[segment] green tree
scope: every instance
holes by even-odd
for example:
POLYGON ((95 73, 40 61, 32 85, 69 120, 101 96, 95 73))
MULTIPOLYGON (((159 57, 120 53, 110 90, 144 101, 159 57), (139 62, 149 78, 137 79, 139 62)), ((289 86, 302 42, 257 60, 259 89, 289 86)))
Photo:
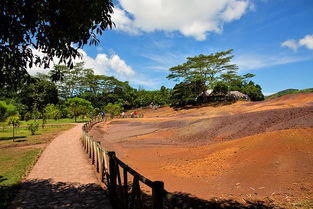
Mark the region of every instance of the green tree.
POLYGON ((18 113, 17 110, 16 106, 15 106, 12 104, 8 104, 4 101, 0 101, 0 122, 3 122, 4 121, 9 117, 13 115, 16 115, 18 113))
POLYGON ((114 104, 110 103, 108 104, 103 108, 105 112, 110 113, 112 118, 113 118, 117 115, 120 114, 123 109, 124 108, 120 105, 118 104, 114 104))
POLYGON ((27 128, 31 133, 31 135, 35 135, 39 128, 39 126, 38 122, 32 122, 34 123, 30 123, 27 128))
POLYGON ((204 81, 202 80, 194 80, 196 81, 186 82, 182 82, 180 83, 175 85, 171 94, 171 105, 175 107, 180 107, 188 105, 192 105, 197 104, 197 99, 200 94, 206 90, 206 86, 204 81))
POLYGON ((216 83, 213 89, 213 93, 216 94, 220 94, 225 95, 227 94, 229 90, 228 85, 224 82, 220 81, 216 83))
POLYGON ((91 102, 88 101, 84 99, 76 97, 72 98, 67 99, 66 103, 67 109, 71 116, 73 116, 75 120, 76 123, 77 121, 77 117, 82 116, 86 116, 93 108, 91 102))
POLYGON ((244 78, 240 76, 236 73, 238 72, 234 70, 230 70, 226 72, 221 74, 220 76, 221 80, 222 81, 226 83, 230 83, 237 80, 241 80, 244 78))
POLYGON ((88 91, 88 83, 87 83, 91 76, 94 76, 94 73, 92 69, 90 69, 84 68, 84 64, 85 63, 82 62, 75 64, 72 69, 68 67, 65 65, 55 65, 53 71, 52 69, 49 73, 50 80, 55 83, 59 91, 60 97, 65 99, 67 98, 74 97, 80 94, 85 91, 88 91))
POLYGON ((264 100, 264 96, 262 92, 262 87, 261 89, 260 85, 255 84, 254 82, 250 81, 249 83, 245 84, 243 88, 242 87, 242 92, 248 95, 251 100, 254 101, 259 101, 264 100))
POLYGON ((16 106, 15 106, 12 104, 8 104, 4 101, 0 101, 0 123, 2 127, 3 132, 6 125, 6 122, 5 122, 8 117, 15 115, 18 113, 16 106))
POLYGON ((51 82, 44 80, 34 79, 34 81, 29 85, 22 89, 22 90, 19 95, 19 98, 22 104, 23 104, 27 107, 28 111, 32 110, 34 106, 41 112, 43 111, 44 107, 48 104, 57 104, 58 102, 58 91, 55 85, 51 82))
POLYGON ((168 105, 170 104, 171 90, 163 86, 158 90, 148 91, 143 89, 139 89, 135 94, 135 97, 134 106, 138 107, 142 107, 150 105, 151 103, 159 105, 168 105))
POLYGON ((54 104, 48 104, 44 109, 44 113, 46 116, 46 118, 51 119, 57 120, 61 118, 62 116, 62 114, 59 108, 54 104))
POLYGON ((20 118, 19 115, 12 115, 14 116, 9 116, 6 121, 7 121, 7 123, 9 126, 12 125, 13 135, 13 141, 15 141, 15 129, 19 126, 20 122, 20 118))
POLYGON ((178 80, 183 79, 183 81, 204 80, 206 85, 213 87, 215 82, 220 79, 221 74, 226 71, 233 72, 237 72, 238 66, 234 64, 230 64, 233 57, 232 53, 233 51, 231 48, 230 50, 213 53, 206 55, 201 54, 197 56, 193 57, 188 57, 186 63, 170 68, 170 74, 166 77, 169 79, 173 79, 178 80))
POLYGON ((110 0, 94 0, 87 3, 83 0, 56 0, 37 1, 2 0, 0 3, 0 16, 1 22, 0 29, 0 74, 1 80, 0 87, 7 87, 21 83, 25 77, 29 77, 26 68, 35 65, 47 68, 54 57, 58 57, 60 61, 65 63, 71 67, 74 59, 81 55, 78 50, 87 44, 96 46, 99 42, 96 35, 100 35, 108 28, 112 28, 113 24, 111 17, 113 10, 113 2, 110 0), (37 56, 33 50, 38 50, 44 52, 43 56, 37 56))

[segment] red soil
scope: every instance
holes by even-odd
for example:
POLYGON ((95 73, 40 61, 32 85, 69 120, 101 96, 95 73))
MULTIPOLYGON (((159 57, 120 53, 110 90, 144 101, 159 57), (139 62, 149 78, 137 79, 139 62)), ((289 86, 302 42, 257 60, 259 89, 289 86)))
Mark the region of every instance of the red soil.
POLYGON ((168 107, 152 110, 138 110, 145 114, 145 118, 131 119, 119 119, 96 125, 91 132, 97 140, 100 140, 106 149, 115 150, 120 158, 144 175, 151 179, 164 181, 167 190, 190 193, 204 199, 215 197, 228 198, 240 200, 245 199, 260 199, 269 198, 282 205, 289 207, 291 203, 313 198, 313 93, 307 94, 290 95, 271 100, 260 102, 240 102, 230 105, 216 107, 210 106, 185 110, 175 111, 168 107))

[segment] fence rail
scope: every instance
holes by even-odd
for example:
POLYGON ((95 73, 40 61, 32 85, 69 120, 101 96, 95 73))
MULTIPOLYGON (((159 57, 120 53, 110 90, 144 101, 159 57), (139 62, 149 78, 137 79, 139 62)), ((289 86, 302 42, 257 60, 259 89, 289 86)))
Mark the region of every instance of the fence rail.
POLYGON ((108 189, 110 198, 114 207, 124 209, 146 209, 150 208, 155 209, 164 209, 165 194, 164 183, 160 181, 152 181, 142 175, 130 167, 116 156, 116 153, 112 151, 107 151, 102 148, 100 142, 95 141, 88 133, 95 124, 103 120, 99 120, 97 121, 92 121, 85 123, 82 129, 82 135, 81 139, 84 148, 99 174, 100 181, 106 185, 108 189), (144 192, 140 185, 140 181, 144 187, 150 189, 152 192, 144 192))

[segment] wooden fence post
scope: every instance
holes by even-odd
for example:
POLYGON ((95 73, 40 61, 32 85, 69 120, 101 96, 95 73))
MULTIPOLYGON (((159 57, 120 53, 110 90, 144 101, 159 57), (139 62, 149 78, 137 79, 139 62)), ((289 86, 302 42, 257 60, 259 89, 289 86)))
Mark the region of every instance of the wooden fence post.
POLYGON ((113 197, 115 197, 116 191, 116 177, 117 177, 115 157, 116 156, 115 152, 108 152, 109 162, 109 175, 110 173, 109 189, 112 196, 113 197))
POLYGON ((152 193, 152 209, 163 209, 164 199, 164 183, 160 181, 155 181, 153 182, 152 193))
POLYGON ((90 137, 88 137, 89 143, 88 152, 89 154, 89 158, 91 158, 92 154, 92 150, 91 152, 92 148, 92 145, 90 137))
POLYGON ((99 167, 100 159, 100 150, 99 150, 101 145, 99 144, 101 144, 100 141, 97 141, 96 144, 96 171, 99 172, 100 168, 99 170, 100 165, 99 167))
POLYGON ((103 179, 104 181, 103 177, 104 179, 104 175, 103 175, 105 170, 104 159, 104 152, 103 154, 102 150, 98 151, 101 153, 99 153, 100 159, 99 169, 100 177, 100 181, 103 182, 104 182, 103 179))

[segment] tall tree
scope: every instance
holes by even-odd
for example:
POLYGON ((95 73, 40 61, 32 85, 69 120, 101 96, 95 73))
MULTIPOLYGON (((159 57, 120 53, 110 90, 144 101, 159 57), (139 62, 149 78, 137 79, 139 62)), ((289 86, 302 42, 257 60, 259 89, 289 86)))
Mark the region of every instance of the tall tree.
POLYGON ((95 0, 91 1, 79 0, 49 0, 41 1, 19 0, 0 0, 0 7, 0 74, 1 80, 0 87, 8 87, 14 85, 28 77, 26 69, 34 65, 38 65, 47 68, 54 57, 58 57, 60 62, 64 62, 69 66, 73 66, 73 60, 80 55, 78 49, 87 44, 92 45, 96 45, 99 41, 96 36, 103 33, 107 28, 111 28, 114 24, 111 19, 113 11, 113 4, 111 0, 95 0), (43 56, 38 56, 34 53, 34 49, 43 52, 43 56))
POLYGON ((35 107, 41 112, 43 111, 44 107, 48 104, 57 104, 58 100, 58 91, 56 87, 52 82, 35 78, 33 80, 31 84, 23 88, 19 94, 19 98, 20 102, 26 106, 27 106, 28 110, 29 111, 30 111, 35 107))
POLYGON ((54 69, 49 72, 50 80, 54 82, 58 88, 60 97, 65 99, 67 98, 74 97, 88 90, 89 84, 86 80, 90 78, 90 76, 94 76, 94 73, 92 69, 90 69, 84 68, 84 64, 85 63, 81 62, 75 64, 72 69, 64 65, 58 65, 54 66, 54 69))
POLYGON ((75 97, 76 98, 71 98, 67 99, 66 103, 68 111, 70 114, 70 115, 74 117, 76 123, 77 120, 77 117, 81 116, 85 116, 86 115, 90 112, 91 112, 93 108, 90 102, 86 100, 81 98, 75 97))
POLYGON ((0 122, 2 122, 6 120, 6 118, 11 117, 9 116, 15 115, 17 114, 17 110, 16 106, 13 106, 15 105, 9 103, 8 105, 5 101, 0 101, 0 122))
POLYGON ((188 57, 186 63, 170 68, 170 74, 166 77, 169 79, 173 79, 178 80, 183 79, 183 81, 201 80, 205 80, 206 85, 213 87, 215 82, 219 79, 221 74, 226 71, 232 72, 236 72, 238 70, 238 66, 234 64, 230 64, 233 57, 232 53, 233 51, 231 48, 230 50, 213 53, 206 55, 201 54, 197 56, 193 57, 188 57))
POLYGON ((175 85, 172 91, 170 99, 171 101, 171 105, 175 107, 180 107, 188 105, 194 105, 197 103, 197 99, 199 95, 200 94, 206 90, 206 86, 204 81, 202 80, 194 80, 190 82, 182 82, 178 84, 175 85))

